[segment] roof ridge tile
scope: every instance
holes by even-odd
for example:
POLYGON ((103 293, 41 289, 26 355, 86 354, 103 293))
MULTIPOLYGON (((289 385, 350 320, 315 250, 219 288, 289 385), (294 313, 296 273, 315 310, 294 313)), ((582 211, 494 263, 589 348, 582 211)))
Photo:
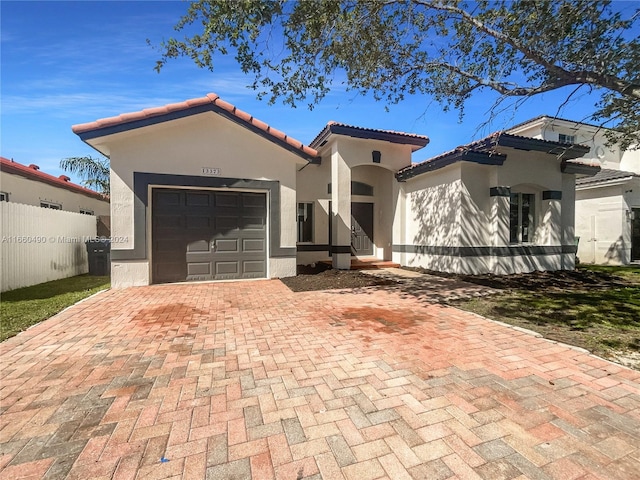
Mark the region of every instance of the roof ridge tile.
POLYGON ((153 107, 122 114, 72 126, 72 131, 79 135, 91 131, 151 118, 204 105, 211 104, 229 113, 244 122, 263 131, 278 140, 303 153, 308 157, 318 157, 318 152, 313 148, 306 145, 302 142, 287 135, 283 132, 274 128, 245 111, 224 100, 218 95, 214 93, 208 93, 203 97, 195 98, 158 107, 153 107))

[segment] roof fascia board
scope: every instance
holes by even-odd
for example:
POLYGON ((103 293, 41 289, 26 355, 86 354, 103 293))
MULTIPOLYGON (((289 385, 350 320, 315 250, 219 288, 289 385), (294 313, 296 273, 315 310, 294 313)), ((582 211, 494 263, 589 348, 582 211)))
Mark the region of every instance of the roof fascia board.
POLYGON ((547 141, 539 139, 511 136, 507 134, 503 134, 498 137, 497 145, 521 150, 536 151, 556 155, 560 158, 565 159, 572 159, 579 158, 589 152, 590 148, 582 145, 572 145, 565 147, 551 143, 547 141))
POLYGON ((592 176, 598 173, 601 169, 601 167, 567 162, 563 160, 561 164, 561 172, 568 174, 577 174, 581 175, 592 176))
POLYGON ((422 148, 428 144, 428 140, 426 139, 388 132, 379 131, 364 129, 354 128, 338 124, 333 124, 326 127, 327 133, 323 131, 318 139, 315 143, 323 142, 329 134, 343 135, 355 138, 386 141, 392 143, 417 146, 422 148))
POLYGON ((424 162, 402 172, 397 172, 396 177, 397 181, 402 182, 423 174, 440 169, 458 162, 463 161, 485 165, 503 165, 507 155, 484 152, 472 151, 463 151, 461 152, 454 152, 441 158, 430 161, 424 162))
POLYGON ((104 127, 79 133, 77 134, 86 144, 90 140, 162 123, 195 115, 208 112, 214 112, 264 138, 297 155, 311 163, 319 163, 320 159, 312 156, 298 149, 286 142, 251 124, 244 121, 232 113, 212 103, 209 104, 199 105, 180 110, 146 118, 104 127))

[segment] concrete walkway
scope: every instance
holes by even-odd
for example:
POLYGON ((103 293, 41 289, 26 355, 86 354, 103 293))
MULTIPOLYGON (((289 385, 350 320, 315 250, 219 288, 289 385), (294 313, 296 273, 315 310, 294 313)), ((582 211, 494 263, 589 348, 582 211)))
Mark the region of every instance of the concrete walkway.
POLYGON ((279 281, 156 286, 104 292, 0 345, 0 478, 143 479, 379 479, 638 479, 640 475, 640 373, 442 305, 429 304, 397 291, 372 288, 347 291, 292 293, 279 281))

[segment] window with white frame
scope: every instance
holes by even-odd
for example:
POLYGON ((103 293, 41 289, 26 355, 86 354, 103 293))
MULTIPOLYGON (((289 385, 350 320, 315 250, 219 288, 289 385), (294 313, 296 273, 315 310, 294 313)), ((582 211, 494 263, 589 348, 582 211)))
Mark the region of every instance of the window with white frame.
POLYGON ((79 211, 79 213, 87 215, 94 215, 94 214, 93 210, 86 209, 80 208, 79 211))
POLYGON ((532 242, 535 228, 535 194, 529 193, 511 193, 510 198, 510 243, 528 243, 532 242))
POLYGON ((301 202, 303 203, 298 203, 297 242, 304 243, 313 242, 313 202, 301 202))
POLYGON ((62 208, 61 204, 51 202, 42 200, 40 202, 40 207, 45 208, 57 210, 62 210, 62 208))
POLYGON ((0 201, 3 201, 8 202, 9 200, 9 194, 6 192, 0 192, 0 201))
POLYGON ((576 139, 575 135, 573 135, 559 134, 559 142, 564 143, 571 143, 571 144, 575 143, 575 139, 576 139))

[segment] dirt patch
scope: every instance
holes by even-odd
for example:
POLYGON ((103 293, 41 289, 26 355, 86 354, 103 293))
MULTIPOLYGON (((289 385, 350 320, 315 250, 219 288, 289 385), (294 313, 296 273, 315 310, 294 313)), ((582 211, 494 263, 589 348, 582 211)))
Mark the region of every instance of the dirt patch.
POLYGON ((404 269, 447 278, 451 278, 500 290, 513 289, 532 291, 549 290, 574 290, 588 288, 596 288, 600 289, 611 288, 622 288, 628 285, 619 277, 606 273, 586 270, 542 272, 537 271, 528 273, 505 275, 486 274, 482 275, 466 275, 437 272, 419 268, 403 267, 404 269))
POLYGON ((387 279, 383 279, 364 274, 358 271, 344 270, 333 270, 330 266, 323 264, 318 264, 314 266, 298 266, 298 276, 283 278, 280 280, 290 289, 295 292, 312 291, 336 289, 344 289, 359 288, 373 286, 381 286, 394 284, 394 282, 387 279))

